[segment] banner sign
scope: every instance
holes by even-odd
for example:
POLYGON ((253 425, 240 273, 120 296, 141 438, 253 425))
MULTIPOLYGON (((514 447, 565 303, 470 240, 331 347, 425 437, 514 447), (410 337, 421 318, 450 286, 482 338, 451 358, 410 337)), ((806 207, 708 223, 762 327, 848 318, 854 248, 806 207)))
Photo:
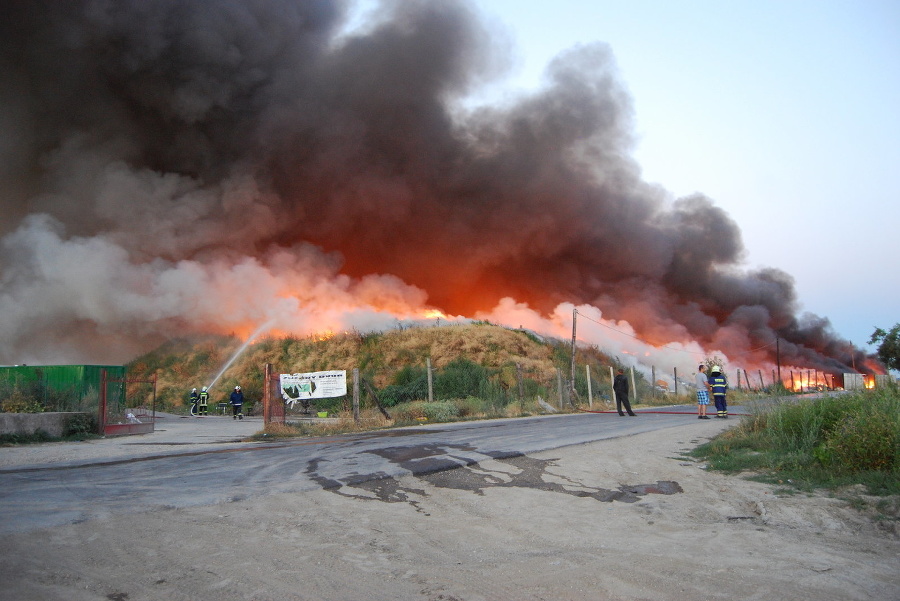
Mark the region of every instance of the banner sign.
POLYGON ((283 399, 293 408, 295 404, 307 399, 338 397, 347 395, 347 385, 346 370, 335 370, 331 371, 288 374, 280 374, 280 381, 283 399))

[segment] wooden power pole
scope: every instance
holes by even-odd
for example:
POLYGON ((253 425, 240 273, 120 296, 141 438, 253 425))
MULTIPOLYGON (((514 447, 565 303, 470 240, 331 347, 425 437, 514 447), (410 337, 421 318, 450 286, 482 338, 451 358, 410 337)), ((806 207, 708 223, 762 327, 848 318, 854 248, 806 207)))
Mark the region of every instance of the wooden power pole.
POLYGON ((576 354, 576 330, 577 308, 573 308, 572 342, 571 357, 571 371, 570 375, 571 379, 571 391, 570 402, 574 405, 574 400, 576 396, 575 385, 576 354))

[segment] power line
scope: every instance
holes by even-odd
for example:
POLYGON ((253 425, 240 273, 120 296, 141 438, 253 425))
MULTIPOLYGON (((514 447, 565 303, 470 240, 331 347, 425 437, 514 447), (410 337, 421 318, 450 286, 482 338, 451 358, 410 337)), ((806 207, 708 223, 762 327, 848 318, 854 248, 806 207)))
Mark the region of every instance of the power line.
MULTIPOLYGON (((579 312, 575 309, 573 313, 573 320, 575 314, 580 315, 584 318, 596 324, 621 334, 635 339, 643 343, 658 349, 665 349, 703 356, 707 353, 703 352, 691 351, 684 349, 676 348, 668 346, 657 347, 635 335, 629 333, 599 322, 586 315, 579 312)), ((776 341, 747 351, 729 358, 732 362, 736 358, 770 347, 778 341, 776 337, 776 341)))

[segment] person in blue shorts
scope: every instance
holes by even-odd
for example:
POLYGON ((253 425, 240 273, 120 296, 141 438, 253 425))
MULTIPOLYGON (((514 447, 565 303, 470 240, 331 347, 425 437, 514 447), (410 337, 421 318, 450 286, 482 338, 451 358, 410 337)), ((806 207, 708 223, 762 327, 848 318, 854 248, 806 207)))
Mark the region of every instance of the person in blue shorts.
POLYGON ((697 389, 698 411, 698 419, 711 419, 706 415, 709 402, 709 382, 706 373, 707 367, 705 364, 701 364, 695 377, 695 381, 697 389))

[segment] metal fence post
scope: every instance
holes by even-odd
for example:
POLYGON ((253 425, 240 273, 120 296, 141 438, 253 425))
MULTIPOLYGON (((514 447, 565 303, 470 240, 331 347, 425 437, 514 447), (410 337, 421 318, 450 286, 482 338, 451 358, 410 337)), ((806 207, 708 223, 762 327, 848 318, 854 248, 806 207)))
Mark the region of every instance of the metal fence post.
POLYGON ((518 393, 518 399, 521 401, 524 397, 524 391, 522 377, 522 371, 520 363, 516 363, 516 374, 518 393))
POLYGON ((101 436, 105 435, 107 404, 107 370, 102 368, 99 394, 98 421, 98 432, 101 436))
POLYGON ((616 398, 614 384, 614 379, 615 375, 613 366, 609 366, 610 374, 610 387, 611 385, 610 394, 610 400, 614 403, 616 398))
POLYGON ((433 402, 433 378, 432 371, 431 362, 430 358, 426 358, 427 383, 428 389, 428 401, 429 403, 433 402))
POLYGON ((360 386, 359 369, 354 367, 353 372, 353 413, 354 421, 358 424, 360 417, 360 386))
POLYGON ((587 389, 589 405, 589 409, 592 409, 592 392, 590 370, 590 365, 585 365, 586 371, 587 389))
POLYGON ((633 393, 633 402, 637 403, 638 401, 637 390, 634 369, 634 365, 630 369, 632 393, 633 393))
POLYGON ((558 396, 559 404, 559 408, 562 409, 564 408, 563 389, 562 382, 561 371, 558 367, 557 370, 558 396))

